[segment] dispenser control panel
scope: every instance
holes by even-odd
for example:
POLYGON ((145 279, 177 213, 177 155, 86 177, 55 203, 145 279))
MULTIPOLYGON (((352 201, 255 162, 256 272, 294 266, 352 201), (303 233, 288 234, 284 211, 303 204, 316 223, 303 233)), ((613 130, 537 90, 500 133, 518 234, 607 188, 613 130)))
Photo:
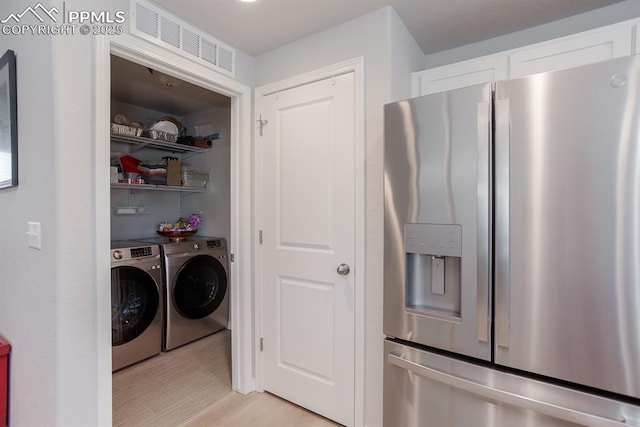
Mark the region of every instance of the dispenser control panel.
POLYGON ((413 224, 405 224, 405 252, 410 253, 425 254, 441 256, 461 257, 462 253, 462 226, 458 224, 413 224))

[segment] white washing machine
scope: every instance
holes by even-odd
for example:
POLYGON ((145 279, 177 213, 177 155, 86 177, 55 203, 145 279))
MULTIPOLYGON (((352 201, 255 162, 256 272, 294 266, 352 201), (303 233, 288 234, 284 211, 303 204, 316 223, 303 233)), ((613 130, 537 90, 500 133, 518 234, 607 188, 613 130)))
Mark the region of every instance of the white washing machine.
POLYGON ((225 239, 193 236, 182 242, 172 242, 164 238, 147 240, 160 243, 164 266, 165 330, 162 350, 168 351, 226 328, 228 324, 229 302, 227 248, 225 239))
POLYGON ((111 305, 112 327, 112 370, 115 371, 158 354, 161 352, 163 326, 162 317, 162 274, 160 250, 158 245, 146 243, 126 241, 112 241, 111 246, 111 305))

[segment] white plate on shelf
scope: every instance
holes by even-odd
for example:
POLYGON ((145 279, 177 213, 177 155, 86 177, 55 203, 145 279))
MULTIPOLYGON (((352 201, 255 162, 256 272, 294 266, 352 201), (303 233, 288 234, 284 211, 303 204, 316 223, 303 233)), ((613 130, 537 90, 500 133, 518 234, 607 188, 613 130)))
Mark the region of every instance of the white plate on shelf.
POLYGON ((152 130, 164 132, 169 134, 178 135, 179 131, 177 126, 173 123, 169 121, 159 121, 155 123, 149 128, 152 130))

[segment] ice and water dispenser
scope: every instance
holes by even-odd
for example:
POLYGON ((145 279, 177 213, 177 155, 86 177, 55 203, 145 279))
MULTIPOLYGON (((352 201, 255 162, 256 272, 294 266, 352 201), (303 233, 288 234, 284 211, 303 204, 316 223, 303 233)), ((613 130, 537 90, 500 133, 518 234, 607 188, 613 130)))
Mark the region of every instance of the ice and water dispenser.
POLYGON ((458 224, 415 224, 405 224, 405 255, 406 259, 405 298, 405 309, 412 312, 446 318, 460 319, 460 313, 462 237, 462 226, 458 224))

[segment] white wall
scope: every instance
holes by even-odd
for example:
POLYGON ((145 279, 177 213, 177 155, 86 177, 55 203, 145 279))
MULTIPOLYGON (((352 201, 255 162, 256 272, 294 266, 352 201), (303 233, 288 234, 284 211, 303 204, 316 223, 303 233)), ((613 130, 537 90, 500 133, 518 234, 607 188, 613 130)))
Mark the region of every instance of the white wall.
POLYGON ((413 37, 400 18, 395 12, 390 15, 391 20, 390 43, 391 49, 390 64, 392 77, 390 82, 391 86, 391 101, 397 101, 411 97, 411 73, 422 69, 424 57, 420 48, 413 37))
MULTIPOLYGON (((107 257, 109 253, 95 253, 95 211, 93 190, 94 94, 94 36, 11 36, 1 35, 0 50, 13 49, 17 55, 18 81, 19 188, 0 191, 0 217, 3 221, 0 251, 0 330, 12 343, 10 383, 10 420, 12 426, 58 425, 71 426, 94 426, 104 424, 110 413, 104 385, 110 385, 110 372, 104 372, 106 354, 98 354, 98 340, 107 335, 96 330, 97 317, 102 307, 94 281, 97 257, 107 257), (42 225, 42 250, 27 249, 26 221, 39 221, 42 225)), ((242 81, 251 81, 253 74, 253 58, 240 53, 236 66, 242 81)), ((0 4, 0 17, 20 12, 31 3, 20 0, 3 0, 0 4)), ((128 10, 128 0, 100 1, 91 2, 91 10, 128 10)), ((87 9, 87 2, 66 1, 67 8, 87 9)), ((47 8, 53 3, 61 10, 62 0, 43 1, 47 8)))
POLYGON ((410 72, 419 70, 423 65, 423 55, 392 8, 387 7, 261 55, 256 58, 255 78, 257 87, 356 57, 364 57, 366 108, 366 249, 365 282, 366 293, 365 382, 365 425, 378 426, 382 424, 382 378, 383 356, 382 307, 383 221, 383 105, 393 100, 408 97, 410 93, 410 72))
MULTIPOLYGON (((55 134, 53 77, 51 69, 53 51, 52 40, 47 37, 11 36, 1 35, 0 40, 0 54, 9 49, 15 50, 17 58, 19 165, 19 184, 17 188, 0 190, 0 211, 2 238, 0 245, 0 332, 13 344, 10 359, 10 419, 11 425, 20 426, 37 425, 56 420, 56 409, 58 348, 66 343, 58 341, 57 331, 59 326, 57 317, 58 291, 56 256, 57 229, 56 196, 55 134), (42 222, 42 250, 28 249, 26 233, 28 220, 42 222)), ((0 14, 3 18, 12 12, 21 12, 25 2, 17 0, 5 0, 0 3, 0 14)), ((50 1, 42 1, 46 7, 50 1)))
POLYGON ((224 237, 229 243, 231 226, 230 207, 231 196, 230 191, 230 158, 231 154, 230 137, 230 130, 231 112, 229 107, 215 107, 208 110, 199 112, 183 118, 183 123, 192 128, 196 125, 213 122, 215 131, 221 133, 221 138, 213 141, 212 147, 205 153, 196 155, 184 160, 201 171, 208 171, 211 177, 204 194, 194 194, 182 195, 181 205, 182 215, 185 216, 192 212, 202 212, 203 218, 198 234, 203 236, 214 237, 224 237))
POLYGON ((52 160, 56 167, 55 184, 55 209, 57 234, 55 244, 57 272, 56 277, 57 292, 56 297, 57 380, 56 387, 56 424, 70 426, 98 424, 97 414, 98 402, 96 391, 98 387, 97 365, 99 357, 96 340, 96 321, 97 305, 96 290, 93 282, 96 256, 108 256, 95 253, 95 227, 93 207, 93 82, 91 49, 93 45, 92 37, 53 37, 53 56, 54 102, 53 107, 55 152, 52 160))
POLYGON ((612 5, 569 17, 546 24, 483 41, 444 51, 425 56, 425 64, 426 69, 513 49, 577 33, 631 19, 635 17, 640 17, 640 0, 627 0, 612 5))
POLYGON ((236 49, 235 68, 236 69, 235 80, 241 83, 250 87, 254 87, 255 74, 254 73, 255 68, 254 61, 254 57, 247 54, 240 50, 236 49))
MULTIPOLYGON (((95 254, 93 247, 94 224, 91 191, 93 97, 91 38, 79 36, 4 36, 0 37, 0 49, 10 48, 16 51, 18 76, 19 187, 0 193, 0 215, 5 223, 0 266, 3 273, 0 289, 0 329, 12 343, 10 382, 10 423, 15 426, 50 425, 84 426, 98 424, 96 329, 95 325, 96 301, 93 274, 95 254), (39 221, 42 225, 42 250, 26 248, 26 221, 39 221)), ((0 6, 0 16, 21 12, 25 7, 25 1, 8 1, 0 6)))

